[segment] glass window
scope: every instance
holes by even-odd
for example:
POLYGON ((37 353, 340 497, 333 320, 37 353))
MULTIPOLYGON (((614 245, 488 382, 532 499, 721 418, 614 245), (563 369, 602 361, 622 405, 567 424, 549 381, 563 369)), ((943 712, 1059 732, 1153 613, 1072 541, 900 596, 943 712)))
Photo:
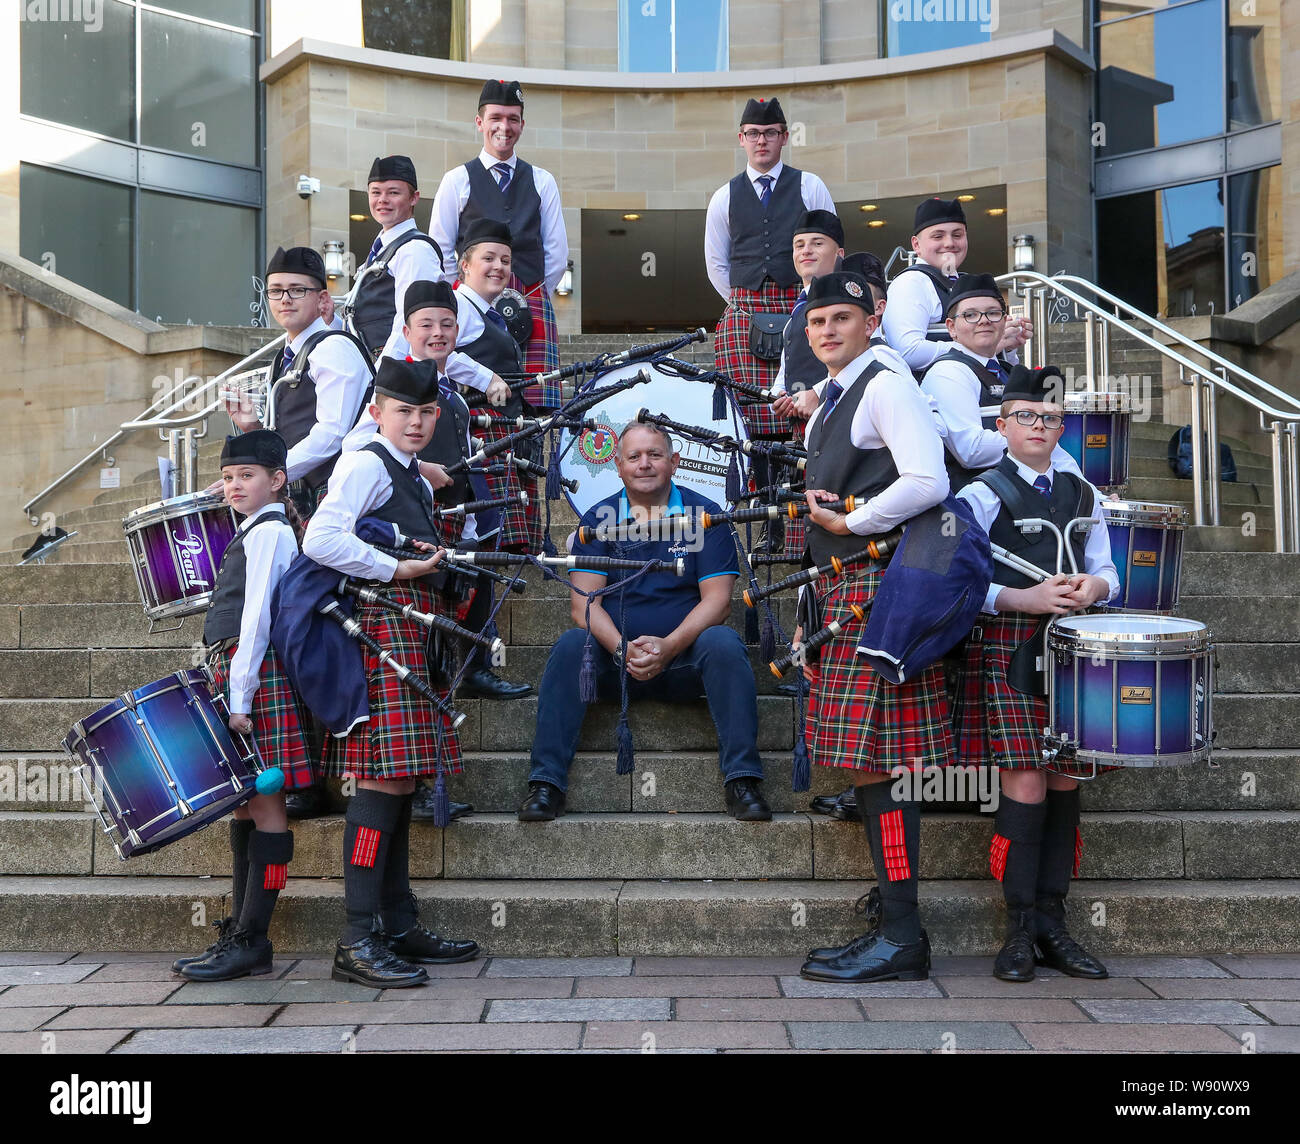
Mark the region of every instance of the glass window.
POLYGON ((996 24, 997 0, 959 0, 955 3, 935 3, 931 0, 887 0, 885 23, 885 55, 893 57, 989 42, 996 24))
POLYGON ((163 322, 246 326, 251 320, 250 304, 256 300, 251 278, 258 272, 254 262, 258 214, 256 210, 145 191, 140 193, 140 313, 163 322))
POLYGON ((257 113, 255 70, 256 38, 149 11, 142 11, 142 144, 224 162, 256 167, 257 113))
POLYGON ((1201 0, 1100 27, 1099 32, 1099 116, 1107 131, 1101 153, 1115 154, 1198 139, 1222 133, 1225 129, 1224 80, 1222 61, 1224 29, 1221 0, 1201 0))
POLYGON ((729 0, 619 0, 620 43, 619 66, 622 71, 653 72, 724 71, 728 66, 729 0))
MULTIPOLYGON (((128 5, 109 0, 93 7, 94 20, 20 20, 21 66, 21 113, 128 141, 134 138, 133 9, 128 5)), ((89 18, 93 13, 90 4, 80 10, 89 18)))
POLYGON ((149 0, 151 6, 165 9, 179 13, 251 30, 256 30, 256 0, 149 0))
POLYGON ((1280 118, 1280 65, 1281 57, 1279 9, 1278 0, 1251 0, 1251 3, 1228 3, 1229 101, 1229 131, 1271 122, 1280 118))
POLYGON ((363 39, 366 47, 434 58, 466 60, 467 21, 465 0, 364 0, 362 4, 363 39))
POLYGON ((132 307, 132 189, 122 185, 23 163, 19 177, 20 256, 124 306, 132 307))
POLYGON ((1280 165, 1229 177, 1229 249, 1228 270, 1231 305, 1235 307, 1269 286, 1282 276, 1282 178, 1280 165))

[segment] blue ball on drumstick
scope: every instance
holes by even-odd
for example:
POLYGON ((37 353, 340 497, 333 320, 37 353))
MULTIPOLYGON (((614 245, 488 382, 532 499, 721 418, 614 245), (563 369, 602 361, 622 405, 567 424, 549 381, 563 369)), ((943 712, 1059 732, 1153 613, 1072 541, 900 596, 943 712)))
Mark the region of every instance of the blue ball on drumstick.
POLYGON ((258 794, 267 795, 279 792, 284 786, 285 778, 282 769, 278 767, 271 767, 259 772, 255 784, 258 794))

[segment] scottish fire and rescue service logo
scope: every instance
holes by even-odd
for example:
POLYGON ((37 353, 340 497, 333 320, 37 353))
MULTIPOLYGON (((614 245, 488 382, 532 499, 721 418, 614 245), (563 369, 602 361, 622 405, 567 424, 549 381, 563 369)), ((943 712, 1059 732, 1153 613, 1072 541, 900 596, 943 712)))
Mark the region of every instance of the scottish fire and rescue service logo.
POLYGON ((580 435, 576 444, 577 461, 590 471, 593 475, 600 473, 612 460, 618 445, 618 436, 611 425, 601 418, 598 422, 598 428, 594 430, 584 430, 580 435))

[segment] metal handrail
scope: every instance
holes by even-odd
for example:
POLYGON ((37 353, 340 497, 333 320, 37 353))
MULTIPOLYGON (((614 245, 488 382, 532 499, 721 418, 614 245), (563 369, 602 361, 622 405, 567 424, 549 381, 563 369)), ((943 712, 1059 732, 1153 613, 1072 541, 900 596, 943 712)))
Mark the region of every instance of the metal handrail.
POLYGON ((1069 275, 1048 276, 1037 272, 1020 270, 998 276, 997 282, 1025 298, 1036 326, 1028 354, 1039 366, 1047 364, 1047 298, 1049 293, 1069 301, 1086 319, 1085 361, 1090 385, 1095 375, 1090 371, 1099 365, 1101 377, 1109 376, 1109 331, 1113 326, 1178 366, 1180 381, 1192 388, 1191 428, 1193 440, 1193 517, 1195 525, 1217 525, 1220 519, 1219 452, 1217 398, 1222 393, 1232 395, 1257 411, 1262 430, 1272 435, 1272 455, 1275 551, 1300 553, 1300 451, 1297 447, 1297 424, 1300 420, 1300 401, 1222 358, 1084 279, 1069 275), (1218 364, 1216 369, 1194 361, 1133 325, 1138 321, 1218 364), (1280 409, 1228 380, 1228 374, 1281 398, 1290 408, 1280 409), (1105 300, 1097 302, 1073 290, 1066 282, 1078 284, 1105 300), (1208 459, 1202 456, 1201 443, 1208 427, 1208 459), (1094 333, 1100 353, 1094 353, 1094 333))
MULTIPOLYGON (((193 400, 195 394, 191 393, 182 399, 173 397, 184 389, 194 378, 186 377, 171 387, 148 405, 137 419, 123 423, 115 433, 98 445, 28 501, 21 511, 30 518, 35 506, 96 458, 102 456, 107 459, 108 450, 137 429, 151 427, 163 428, 156 418, 150 420, 149 414, 162 414, 178 408, 183 401, 193 400)), ((282 335, 265 344, 202 387, 204 389, 219 383, 262 355, 280 346, 284 339, 282 335)), ((216 410, 210 410, 206 413, 179 421, 168 421, 169 425, 179 428, 216 410)))
POLYGON ((1289 404, 1300 414, 1300 398, 1281 390, 1208 348, 1201 345, 1186 335, 1145 314, 1130 304, 1081 277, 1062 273, 1052 276, 1053 281, 1072 283, 1086 288, 1109 306, 1126 311, 1137 320, 1150 325, 1162 334, 1200 355, 1221 369, 1289 404))

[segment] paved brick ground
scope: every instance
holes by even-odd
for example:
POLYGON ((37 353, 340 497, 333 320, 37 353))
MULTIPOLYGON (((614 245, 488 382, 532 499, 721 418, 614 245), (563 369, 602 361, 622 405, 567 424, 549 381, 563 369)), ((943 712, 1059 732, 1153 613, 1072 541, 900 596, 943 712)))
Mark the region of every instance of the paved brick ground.
POLYGON ((1110 960, 1111 980, 1088 984, 1044 970, 1033 984, 1013 985, 994 980, 988 958, 938 957, 929 981, 858 986, 823 985, 799 979, 797 959, 615 958, 488 959, 464 965, 432 968, 428 987, 385 992, 329 981, 329 961, 316 957, 277 957, 274 975, 211 985, 184 982, 170 973, 171 953, 0 953, 0 1051, 116 1053, 509 1051, 514 1050, 751 1051, 826 1050, 879 1052, 1050 1051, 1163 1053, 1300 1052, 1300 956, 1117 957, 1110 960))

